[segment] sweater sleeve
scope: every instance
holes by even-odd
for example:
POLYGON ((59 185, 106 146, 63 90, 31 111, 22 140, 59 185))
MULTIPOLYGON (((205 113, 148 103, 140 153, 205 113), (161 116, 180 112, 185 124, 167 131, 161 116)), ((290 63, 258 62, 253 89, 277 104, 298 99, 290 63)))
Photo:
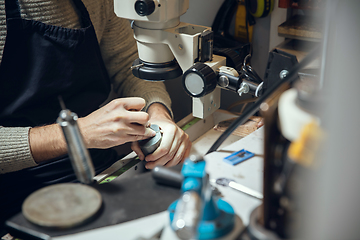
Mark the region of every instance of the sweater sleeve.
POLYGON ((135 77, 132 73, 130 67, 135 59, 138 57, 137 52, 136 41, 134 40, 133 33, 128 20, 117 17, 114 12, 113 0, 110 0, 106 25, 100 41, 100 46, 103 58, 115 91, 120 97, 143 97, 146 101, 146 105, 144 109, 146 111, 151 104, 156 103, 161 103, 168 109, 172 117, 171 104, 171 100, 169 95, 163 82, 155 82, 145 81, 135 77))
POLYGON ((37 165, 33 158, 31 154, 30 149, 28 138, 28 134, 30 127, 0 127, 0 174, 16 171, 26 168, 32 167, 37 165))

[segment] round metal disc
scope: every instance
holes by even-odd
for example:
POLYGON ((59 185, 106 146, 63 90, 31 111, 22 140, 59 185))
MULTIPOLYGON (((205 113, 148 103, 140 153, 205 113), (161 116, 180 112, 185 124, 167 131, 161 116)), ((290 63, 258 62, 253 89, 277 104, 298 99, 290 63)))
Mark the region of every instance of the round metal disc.
POLYGON ((40 189, 27 197, 22 206, 22 212, 26 219, 35 224, 43 227, 60 228, 69 228, 81 224, 96 214, 100 210, 102 203, 102 199, 100 193, 92 187, 83 184, 67 183, 62 184, 57 184, 40 189))
POLYGON ((140 147, 144 155, 146 156, 154 152, 159 146, 161 142, 162 138, 162 134, 159 126, 155 124, 151 124, 150 128, 156 132, 156 134, 154 137, 138 141, 140 147))

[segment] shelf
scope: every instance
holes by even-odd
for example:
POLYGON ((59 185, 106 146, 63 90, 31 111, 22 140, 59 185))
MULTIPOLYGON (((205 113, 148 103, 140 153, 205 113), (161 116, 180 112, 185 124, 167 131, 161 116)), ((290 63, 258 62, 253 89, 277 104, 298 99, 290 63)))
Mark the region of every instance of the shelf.
POLYGON ((306 17, 302 15, 294 15, 294 16, 290 18, 290 19, 278 26, 278 35, 283 37, 302 40, 320 42, 322 38, 322 26, 321 22, 316 20, 315 18, 307 17, 306 17))

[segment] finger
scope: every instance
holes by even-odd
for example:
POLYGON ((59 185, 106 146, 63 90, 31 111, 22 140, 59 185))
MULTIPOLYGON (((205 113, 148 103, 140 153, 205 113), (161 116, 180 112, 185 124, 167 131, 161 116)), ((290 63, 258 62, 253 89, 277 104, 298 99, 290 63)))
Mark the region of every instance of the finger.
MULTIPOLYGON (((180 161, 182 159, 174 160, 174 156, 175 156, 180 146, 180 142, 176 141, 173 141, 172 146, 169 152, 163 156, 155 161, 148 162, 145 167, 149 168, 150 169, 154 168, 156 166, 164 166, 168 163, 173 161, 176 162, 180 161)), ((169 165, 172 166, 177 164, 175 163, 173 163, 169 165)), ((148 161, 147 157, 146 156, 145 160, 148 161)), ((179 138, 174 138, 177 139, 179 138)))
POLYGON ((130 124, 129 128, 128 129, 128 134, 134 136, 139 135, 142 139, 152 137, 156 135, 156 132, 150 128, 148 128, 142 125, 134 124, 130 124))
POLYGON ((148 162, 145 157, 145 159, 147 162, 148 163, 144 166, 148 169, 152 169, 156 167, 157 166, 174 166, 177 164, 171 162, 174 158, 169 155, 171 154, 168 154, 155 161, 152 161, 148 162), (166 164, 170 163, 169 164, 169 165, 166 164))
POLYGON ((127 139, 129 142, 133 142, 142 140, 150 138, 148 137, 150 136, 140 135, 128 135, 127 139))
POLYGON ((176 135, 176 131, 170 130, 166 131, 165 129, 164 131, 160 145, 156 151, 155 149, 155 152, 147 156, 146 156, 145 160, 149 162, 158 160, 165 156, 173 149, 172 147, 175 141, 175 145, 178 144, 176 135))
POLYGON ((125 99, 124 108, 129 111, 138 111, 142 110, 146 103, 144 99, 143 98, 135 97, 131 97, 127 98, 122 98, 125 99))
POLYGON ((178 150, 173 158, 166 163, 165 164, 164 166, 169 167, 174 166, 181 162, 181 160, 182 160, 186 150, 185 145, 186 144, 181 144, 179 148, 178 149, 178 150))
POLYGON ((140 111, 128 111, 127 114, 127 119, 129 123, 133 123, 141 125, 147 126, 149 125, 148 120, 149 122, 149 117, 148 113, 140 111))
POLYGON ((163 166, 169 167, 174 166, 184 161, 186 157, 190 154, 190 152, 192 144, 189 140, 187 134, 186 136, 186 140, 183 140, 174 157, 163 166))
POLYGON ((144 160, 145 157, 137 141, 133 142, 132 141, 131 148, 135 153, 136 153, 140 160, 144 160))

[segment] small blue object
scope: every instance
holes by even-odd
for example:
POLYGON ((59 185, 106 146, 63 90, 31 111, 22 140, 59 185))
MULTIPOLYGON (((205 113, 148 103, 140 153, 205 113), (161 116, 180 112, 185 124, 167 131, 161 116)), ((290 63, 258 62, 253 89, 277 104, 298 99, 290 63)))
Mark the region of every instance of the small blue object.
POLYGON ((227 163, 232 164, 230 165, 235 165, 248 159, 254 156, 255 154, 244 149, 241 150, 230 155, 224 158, 224 161, 227 163))

